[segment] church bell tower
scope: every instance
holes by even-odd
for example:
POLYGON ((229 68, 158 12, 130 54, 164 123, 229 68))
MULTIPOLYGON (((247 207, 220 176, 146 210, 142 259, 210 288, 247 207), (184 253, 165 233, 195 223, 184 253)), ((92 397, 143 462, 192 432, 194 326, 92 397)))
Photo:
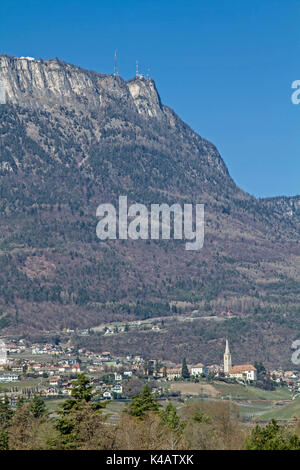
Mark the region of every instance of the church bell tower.
POLYGON ((231 357, 231 353, 230 353, 228 340, 226 338, 226 346, 224 356, 224 371, 225 375, 229 375, 232 365, 231 357))

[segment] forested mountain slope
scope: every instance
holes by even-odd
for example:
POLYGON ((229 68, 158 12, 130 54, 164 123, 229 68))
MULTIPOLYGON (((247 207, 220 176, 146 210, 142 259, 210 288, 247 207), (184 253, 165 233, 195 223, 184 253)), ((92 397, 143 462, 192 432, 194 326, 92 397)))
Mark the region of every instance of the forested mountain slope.
MULTIPOLYGON (((6 104, 0 105, 0 280, 0 325, 6 334, 41 334, 45 331, 96 326, 103 321, 131 320, 173 315, 176 311, 183 314, 198 309, 199 316, 217 314, 227 309, 248 324, 245 342, 233 328, 228 332, 225 321, 214 333, 209 325, 201 329, 202 339, 192 338, 193 357, 209 341, 217 340, 230 333, 247 351, 256 327, 249 328, 250 322, 257 326, 260 317, 268 319, 276 337, 283 326, 286 350, 300 330, 298 321, 300 289, 299 198, 273 198, 257 200, 236 186, 215 146, 199 136, 169 108, 162 104, 153 79, 136 78, 127 82, 120 77, 95 73, 57 60, 30 60, 1 55, 0 60, 1 78, 6 90, 6 104), (103 202, 117 203, 119 195, 127 195, 130 203, 205 203, 205 243, 200 252, 186 252, 184 241, 120 240, 100 242, 96 236, 96 207, 103 202)), ((133 341, 123 335, 124 349, 129 342, 141 354, 145 341, 136 334, 133 341)), ((174 339, 167 354, 177 359, 182 354, 174 339)), ((160 355, 160 337, 148 344, 156 344, 153 354, 160 355)), ((96 348, 102 346, 99 339, 92 344, 96 348)), ((266 339, 267 350, 272 340, 266 339)), ((189 333, 180 342, 187 342, 189 333)), ((279 346, 274 354, 281 355, 279 346)))

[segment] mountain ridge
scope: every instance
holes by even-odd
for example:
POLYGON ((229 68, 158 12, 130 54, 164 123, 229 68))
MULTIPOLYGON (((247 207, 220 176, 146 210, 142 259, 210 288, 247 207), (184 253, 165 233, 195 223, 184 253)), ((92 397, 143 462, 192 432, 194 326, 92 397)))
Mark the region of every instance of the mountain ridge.
MULTIPOLYGON (((50 110, 53 105, 61 105, 66 104, 72 107, 99 109, 108 107, 113 94, 119 100, 118 104, 122 107, 125 101, 127 110, 136 110, 141 117, 152 118, 162 121, 166 121, 167 125, 174 129, 178 117, 170 108, 162 104, 153 79, 141 78, 133 78, 127 81, 118 76, 103 74, 92 71, 87 71, 81 68, 56 59, 51 59, 47 61, 22 59, 11 56, 0 55, 0 69, 2 73, 2 80, 5 86, 8 103, 24 106, 40 106, 50 110)), ((218 163, 223 165, 223 171, 228 173, 227 167, 218 155, 218 163)), ((212 146, 207 140, 199 138, 212 146)), ((192 131, 187 124, 183 123, 187 127, 192 131)))

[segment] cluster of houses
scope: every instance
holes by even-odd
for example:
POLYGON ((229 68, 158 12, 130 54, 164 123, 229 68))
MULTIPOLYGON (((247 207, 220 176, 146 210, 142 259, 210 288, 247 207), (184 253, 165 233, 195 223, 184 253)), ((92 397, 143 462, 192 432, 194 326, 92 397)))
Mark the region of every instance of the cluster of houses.
POLYGON ((15 382, 19 380, 19 375, 11 373, 7 373, 0 375, 0 383, 8 383, 15 382))
POLYGON ((33 344, 31 348, 31 354, 34 355, 39 355, 48 354, 56 356, 62 354, 66 352, 61 346, 53 344, 33 344))
POLYGON ((300 392, 300 372, 298 371, 285 371, 281 369, 278 369, 270 371, 270 375, 275 382, 279 384, 285 384, 291 390, 296 392, 300 392))
MULTIPOLYGON (((238 365, 232 366, 231 355, 229 348, 228 340, 226 340, 226 344, 224 356, 224 374, 228 377, 248 382, 255 382, 257 379, 257 371, 253 364, 248 364, 238 365)), ((270 378, 278 384, 286 385, 291 391, 300 392, 300 375, 299 371, 285 371, 281 369, 270 370, 270 378)))
POLYGON ((22 380, 22 387, 28 392, 34 381, 36 385, 32 393, 38 392, 45 397, 58 397, 71 394, 72 386, 72 381, 76 379, 77 374, 85 372, 90 378, 95 389, 106 399, 122 396, 123 390, 122 381, 131 377, 143 367, 144 359, 140 356, 130 355, 124 358, 115 358, 107 351, 97 354, 84 350, 75 351, 72 347, 63 348, 54 344, 33 344, 29 347, 22 344, 6 344, 7 354, 6 360, 0 364, 0 382, 2 390, 6 393, 10 392, 15 396, 16 389, 13 383, 22 380), (108 373, 112 376, 110 385, 101 381, 101 377, 108 373))
MULTIPOLYGON (((229 348, 229 343, 226 339, 226 344, 224 356, 224 361, 223 366, 215 365, 205 366, 201 363, 193 365, 188 366, 190 376, 197 377, 209 376, 210 372, 213 376, 217 377, 222 374, 229 378, 237 379, 237 381, 248 382, 255 382, 257 379, 257 371, 253 364, 245 364, 232 366, 232 361, 231 354, 229 348)), ((175 367, 167 369, 166 375, 169 380, 175 380, 181 377, 181 373, 182 371, 181 367, 178 365, 175 367)))
MULTIPOLYGON (((213 370, 214 371, 216 370, 216 366, 211 366, 207 367, 202 364, 203 363, 199 363, 197 364, 188 366, 188 370, 191 377, 192 376, 197 377, 208 376, 209 372, 213 370)), ((182 367, 181 365, 177 365, 174 367, 170 367, 166 369, 166 375, 167 379, 171 381, 174 380, 181 378, 182 372, 182 367)))
MULTIPOLYGON (((138 355, 128 355, 124 357, 116 357, 107 351, 97 354, 84 349, 75 350, 71 347, 64 347, 54 344, 36 344, 26 345, 23 340, 6 344, 7 354, 6 364, 0 364, 0 388, 13 391, 15 383, 22 379, 26 388, 26 380, 36 379, 38 391, 43 397, 62 397, 71 394, 72 383, 78 373, 86 373, 90 378, 95 390, 105 399, 118 398, 124 396, 124 382, 135 375, 143 378, 148 377, 159 378, 161 382, 179 380, 182 375, 182 365, 164 361, 148 360, 138 355), (109 381, 102 378, 109 376, 109 381)), ((232 360, 227 339, 226 344, 223 365, 214 364, 207 366, 201 363, 192 364, 187 366, 191 377, 198 378, 210 375, 216 377, 221 376, 235 379, 239 382, 255 382, 257 378, 257 369, 251 364, 232 365, 232 360)), ((278 383, 285 383, 291 390, 300 391, 300 378, 298 372, 276 370, 271 372, 272 379, 278 383)))
MULTIPOLYGON (((141 377, 150 376, 159 378, 166 381, 172 381, 181 376, 181 366, 168 362, 163 363, 153 360, 146 360, 138 355, 128 355, 124 357, 114 357, 108 350, 98 354, 82 349, 76 351, 71 347, 62 348, 59 344, 32 344, 26 347, 22 344, 17 343, 7 345, 8 354, 6 364, 0 365, 0 383, 9 391, 13 383, 22 379, 26 389, 26 380, 37 379, 38 389, 42 396, 49 397, 71 395, 72 383, 78 373, 86 372, 92 380, 95 390, 106 399, 121 397, 123 393, 123 387, 122 382, 136 375, 141 377), (105 375, 109 375, 111 379, 109 384, 100 379, 105 375)), ((189 367, 190 374, 196 377, 208 375, 213 367, 206 367, 202 364, 196 364, 189 367)))

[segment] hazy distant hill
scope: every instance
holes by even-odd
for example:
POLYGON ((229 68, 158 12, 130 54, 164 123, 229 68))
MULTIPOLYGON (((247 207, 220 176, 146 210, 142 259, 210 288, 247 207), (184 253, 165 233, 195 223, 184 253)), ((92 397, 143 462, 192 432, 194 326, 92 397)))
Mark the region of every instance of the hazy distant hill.
POLYGON ((136 78, 127 82, 120 77, 95 73, 57 60, 38 61, 1 55, 0 60, 1 77, 6 89, 7 103, 0 105, 0 256, 0 324, 5 333, 37 335, 40 331, 95 326, 103 321, 143 319, 190 312, 197 309, 202 316, 230 310, 238 318, 213 324, 202 320, 179 329, 176 322, 168 329, 169 340, 162 351, 162 333, 120 335, 107 339, 96 336, 84 340, 95 348, 124 348, 179 360, 184 352, 192 359, 218 359, 217 346, 227 334, 245 359, 256 358, 255 348, 260 350, 266 361, 288 361, 290 344, 300 333, 299 315, 300 283, 300 197, 255 199, 236 186, 216 148, 198 135, 161 101, 153 79, 136 78), (186 252, 182 241, 112 241, 102 244, 96 237, 96 208, 100 202, 116 202, 119 195, 128 195, 129 202, 152 203, 205 203, 205 246, 200 252, 186 252))

